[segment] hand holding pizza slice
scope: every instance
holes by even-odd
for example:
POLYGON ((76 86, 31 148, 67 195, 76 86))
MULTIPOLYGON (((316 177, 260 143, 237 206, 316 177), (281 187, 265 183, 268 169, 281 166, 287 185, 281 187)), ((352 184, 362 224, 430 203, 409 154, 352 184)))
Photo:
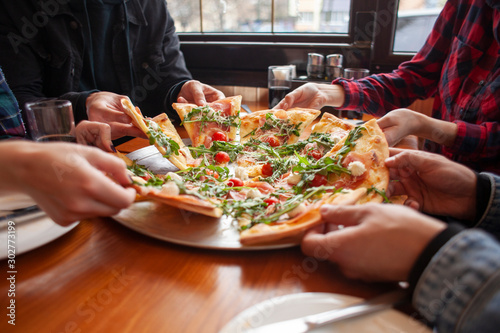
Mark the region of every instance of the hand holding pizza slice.
POLYGON ((193 159, 189 150, 185 145, 167 115, 163 113, 151 119, 145 119, 138 107, 134 107, 130 100, 123 98, 121 101, 126 114, 131 118, 134 125, 146 134, 149 139, 150 143, 155 145, 159 152, 177 167, 182 170, 187 168, 188 162, 193 159))

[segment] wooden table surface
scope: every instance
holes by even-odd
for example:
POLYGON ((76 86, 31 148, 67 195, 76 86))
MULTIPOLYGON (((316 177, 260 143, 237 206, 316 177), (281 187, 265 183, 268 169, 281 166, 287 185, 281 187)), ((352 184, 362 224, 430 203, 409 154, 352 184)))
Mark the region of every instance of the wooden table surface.
MULTIPOLYGON (((7 322, 7 295, 10 285, 6 260, 1 261, 5 276, 0 281, 2 317, 0 321, 0 332, 9 332, 178 332, 217 332, 236 315, 247 308, 273 297, 302 292, 323 292, 345 294, 360 297, 370 297, 393 288, 392 284, 372 284, 346 279, 335 265, 304 256, 298 246, 285 249, 253 251, 210 250, 177 245, 151 238, 128 229, 110 218, 96 218, 82 221, 79 225, 68 233, 46 245, 16 257, 16 278, 15 285, 16 323, 15 328, 7 322)), ((141 146, 144 142, 135 139, 135 145, 141 146)))

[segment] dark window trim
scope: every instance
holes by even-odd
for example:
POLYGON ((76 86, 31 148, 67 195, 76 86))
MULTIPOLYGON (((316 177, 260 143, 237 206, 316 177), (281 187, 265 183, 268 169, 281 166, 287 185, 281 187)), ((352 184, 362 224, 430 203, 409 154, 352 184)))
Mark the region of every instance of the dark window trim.
POLYGON ((378 0, 376 11, 377 15, 377 31, 374 35, 374 43, 372 65, 373 70, 379 72, 384 72, 391 68, 395 68, 402 62, 410 60, 414 55, 414 53, 393 53, 394 34, 397 20, 397 14, 399 1, 389 0, 378 0))
POLYGON ((324 54, 339 53, 344 54, 344 67, 362 67, 369 68, 371 73, 388 72, 394 69, 402 62, 412 58, 414 54, 393 54, 392 49, 393 32, 396 22, 398 0, 381 0, 375 1, 351 0, 351 8, 349 30, 348 34, 308 34, 272 33, 179 33, 181 48, 185 55, 188 67, 195 78, 209 84, 253 86, 265 87, 267 78, 267 66, 279 64, 296 64, 298 75, 305 75, 307 53, 316 52, 324 54))

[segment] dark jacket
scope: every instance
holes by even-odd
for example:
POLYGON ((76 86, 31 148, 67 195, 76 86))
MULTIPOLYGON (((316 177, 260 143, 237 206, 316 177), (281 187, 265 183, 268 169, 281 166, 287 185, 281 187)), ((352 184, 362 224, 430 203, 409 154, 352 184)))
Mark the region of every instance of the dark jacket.
MULTIPOLYGON (((85 101, 87 97, 93 91, 78 91, 82 72, 89 69, 83 67, 84 34, 86 30, 72 13, 67 0, 25 0, 21 1, 0 1, 0 64, 9 80, 9 84, 21 106, 32 100, 49 97, 72 100, 76 121, 87 119, 85 101)), ((183 55, 179 48, 179 41, 175 31, 174 23, 168 11, 165 0, 125 0, 121 7, 118 21, 113 30, 113 62, 122 90, 112 92, 128 95, 141 109, 145 115, 153 116, 166 111, 172 119, 178 117, 171 107, 183 83, 192 77, 186 67, 183 55)))

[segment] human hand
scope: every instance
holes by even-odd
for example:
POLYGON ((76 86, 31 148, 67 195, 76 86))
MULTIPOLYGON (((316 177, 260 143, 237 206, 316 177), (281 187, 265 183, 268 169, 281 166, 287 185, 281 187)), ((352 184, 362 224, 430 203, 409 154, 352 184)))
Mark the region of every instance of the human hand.
POLYGON ((125 136, 130 136, 146 138, 145 134, 133 125, 132 125, 130 117, 125 114, 121 101, 122 98, 129 98, 126 96, 108 92, 96 92, 88 96, 86 103, 87 112, 89 121, 93 121, 97 122, 106 123, 111 127, 111 140, 125 136))
POLYGON ((202 106, 208 103, 224 98, 225 96, 222 92, 208 85, 202 83, 196 80, 190 80, 185 83, 182 87, 177 99, 177 102, 182 103, 192 103, 197 105, 202 106))
POLYGON ((451 161, 443 156, 422 151, 397 149, 391 148, 390 152, 391 156, 384 162, 389 169, 391 180, 398 180, 390 182, 388 191, 390 195, 409 195, 405 204, 411 207, 431 214, 451 216, 462 219, 473 220, 476 212, 476 186, 477 178, 474 172, 465 166, 451 161))
POLYGON ((0 144, 2 165, 7 165, 6 170, 0 177, 4 188, 23 192, 31 196, 44 211, 58 224, 67 225, 78 220, 98 216, 108 216, 117 214, 120 210, 129 206, 135 199, 135 189, 122 187, 132 184, 128 175, 125 163, 121 160, 96 148, 73 144, 63 143, 42 143, 14 142, 0 144))
POLYGON ((344 91, 341 85, 330 85, 311 83, 307 83, 294 90, 290 93, 273 108, 276 109, 282 109, 286 110, 295 107, 318 109, 318 110, 327 105, 338 107, 344 103, 344 91))
POLYGON ((417 134, 418 129, 422 126, 421 114, 409 109, 398 109, 391 111, 381 118, 377 120, 377 123, 384 133, 389 146, 394 146, 409 135, 417 134))
POLYGON ((408 109, 396 109, 388 113, 377 121, 377 123, 384 133, 388 142, 389 146, 394 146, 404 138, 410 135, 415 135, 418 137, 424 138, 446 146, 452 145, 456 137, 457 131, 457 126, 455 123, 432 118, 421 113, 408 109))
POLYGON ((116 150, 111 140, 111 127, 105 123, 85 121, 81 121, 75 128, 75 134, 77 143, 85 145, 94 146, 98 147, 103 150, 109 152, 115 152, 116 150))
POLYGON ((344 206, 324 205, 321 209, 321 215, 326 224, 310 230, 304 237, 301 246, 304 254, 324 260, 329 260, 337 264, 343 273, 348 277, 372 281, 407 281, 410 271, 418 257, 432 238, 445 228, 444 224, 401 205, 381 204, 364 204, 366 205, 344 206), (344 225, 343 229, 338 229, 338 225, 344 225))

